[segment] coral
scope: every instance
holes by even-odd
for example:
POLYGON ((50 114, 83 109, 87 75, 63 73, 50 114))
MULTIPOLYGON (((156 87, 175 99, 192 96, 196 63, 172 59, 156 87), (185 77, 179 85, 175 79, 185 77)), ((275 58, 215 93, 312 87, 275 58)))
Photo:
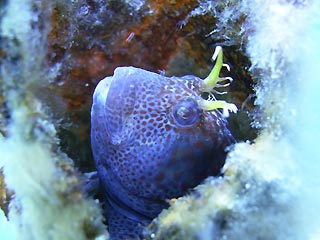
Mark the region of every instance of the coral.
MULTIPOLYGON (((319 206, 320 193, 318 176, 319 168, 319 149, 316 145, 319 132, 319 112, 314 110, 318 107, 319 95, 315 94, 319 89, 319 52, 317 44, 320 38, 319 3, 311 1, 256 1, 240 1, 234 5, 218 14, 222 23, 225 16, 229 16, 230 12, 236 13, 230 18, 236 21, 246 15, 239 34, 245 37, 244 46, 252 64, 251 71, 256 81, 256 110, 254 114, 254 124, 261 129, 259 135, 254 144, 239 143, 229 152, 224 169, 224 178, 209 179, 204 184, 199 186, 189 195, 174 201, 171 207, 160 215, 145 231, 146 239, 319 239, 319 206)), ((237 32, 238 27, 230 30, 237 32)))
POLYGON ((231 75, 235 80, 230 87, 231 96, 222 100, 243 104, 235 120, 234 127, 242 127, 236 134, 238 139, 251 140, 257 135, 250 126, 246 112, 251 111, 255 126, 259 128, 258 138, 252 143, 240 143, 230 150, 223 177, 209 179, 186 196, 176 200, 171 199, 172 206, 161 214, 145 231, 145 238, 158 239, 290 239, 318 239, 319 208, 320 197, 317 137, 320 133, 318 103, 319 75, 319 5, 316 1, 254 0, 239 1, 235 0, 219 1, 198 0, 172 1, 89 1, 81 0, 65 2, 61 1, 14 0, 0 2, 1 33, 0 54, 1 73, 0 80, 0 148, 1 154, 0 165, 6 184, 0 186, 1 211, 0 221, 13 230, 0 231, 2 238, 4 233, 15 234, 17 239, 86 239, 107 238, 100 208, 95 200, 89 198, 82 190, 82 177, 77 168, 85 171, 94 169, 89 144, 89 111, 93 89, 101 78, 111 74, 116 66, 132 65, 154 71, 165 70, 167 75, 179 75, 190 74, 205 76, 210 72, 212 51, 217 44, 224 46, 226 61, 231 67, 231 75), (7 189, 14 194, 7 211, 9 197, 7 189))
POLYGON ((7 240, 12 240, 16 239, 16 237, 12 224, 9 222, 8 222, 2 209, 0 209, 0 226, 1 238, 7 240))
POLYGON ((286 144, 281 144, 273 151, 274 157, 270 159, 270 148, 274 148, 274 137, 265 135, 259 137, 255 144, 240 143, 229 153, 226 165, 223 170, 224 177, 216 178, 212 177, 207 179, 204 184, 197 186, 190 195, 175 200, 170 208, 164 211, 153 222, 145 232, 145 239, 239 239, 239 235, 243 239, 300 239, 296 232, 295 227, 299 225, 295 218, 292 208, 297 200, 296 186, 282 177, 282 171, 290 169, 290 155, 282 160, 288 164, 286 168, 275 168, 277 157, 283 157, 284 148, 289 151, 286 144))
MULTIPOLYGON (((36 94, 41 88, 49 84, 50 79, 46 73, 47 68, 43 68, 47 50, 46 45, 46 37, 50 28, 48 18, 50 16, 51 6, 50 2, 42 1, 10 1, 6 7, 6 11, 1 23, 1 35, 2 39, 1 46, 5 51, 5 57, 2 62, 1 69, 1 77, 2 95, 10 113, 6 120, 6 134, 0 140, 0 148, 1 156, 0 163, 7 188, 14 193, 9 206, 9 225, 14 228, 16 239, 95 239, 108 238, 102 223, 103 218, 98 204, 92 199, 87 198, 81 189, 81 179, 74 167, 72 162, 58 147, 58 140, 53 122, 48 115, 46 107, 36 94), (19 15, 15 14, 19 8, 19 15)), ((5 232, 1 231, 1 238, 9 235, 11 228, 7 228, 5 232)), ((3 196, 3 186, 1 185, 1 196, 3 196)))
POLYGON ((5 214, 8 214, 8 207, 10 200, 12 196, 12 192, 9 192, 7 188, 5 183, 3 174, 1 170, 0 171, 0 209, 2 209, 5 214))

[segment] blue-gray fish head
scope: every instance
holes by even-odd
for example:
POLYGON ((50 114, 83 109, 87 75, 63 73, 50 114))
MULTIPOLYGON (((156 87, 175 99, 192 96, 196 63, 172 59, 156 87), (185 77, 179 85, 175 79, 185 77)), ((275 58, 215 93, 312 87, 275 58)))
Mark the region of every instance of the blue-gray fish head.
POLYGON ((96 165, 104 190, 115 205, 127 207, 148 217, 153 218, 167 205, 166 199, 182 196, 189 189, 196 186, 209 175, 218 175, 224 163, 226 154, 225 148, 235 141, 227 127, 227 121, 219 110, 205 110, 202 105, 202 79, 194 76, 174 77, 168 77, 134 67, 118 67, 115 71, 113 76, 106 78, 99 82, 94 94, 91 115, 91 133, 92 149, 96 165))

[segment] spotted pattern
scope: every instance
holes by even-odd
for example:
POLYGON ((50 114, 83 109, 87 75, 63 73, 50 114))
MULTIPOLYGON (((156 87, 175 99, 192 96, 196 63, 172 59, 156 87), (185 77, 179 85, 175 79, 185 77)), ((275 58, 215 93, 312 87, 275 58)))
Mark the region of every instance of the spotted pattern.
POLYGON ((225 148, 235 141, 227 127, 227 122, 218 110, 210 111, 205 111, 199 108, 197 104, 201 99, 201 93, 199 89, 202 79, 194 76, 176 77, 167 77, 140 69, 132 67, 120 67, 115 70, 114 76, 106 78, 100 82, 95 91, 91 113, 91 134, 92 148, 97 170, 106 196, 113 210, 107 217, 109 222, 109 228, 114 234, 114 239, 121 239, 120 229, 127 229, 131 233, 132 221, 139 227, 158 215, 162 209, 167 207, 167 199, 181 196, 189 189, 199 184, 205 178, 210 175, 218 175, 225 159, 225 148), (121 218, 127 219, 131 224, 119 224, 115 218, 116 213, 121 218), (177 111, 181 120, 177 121, 177 111))

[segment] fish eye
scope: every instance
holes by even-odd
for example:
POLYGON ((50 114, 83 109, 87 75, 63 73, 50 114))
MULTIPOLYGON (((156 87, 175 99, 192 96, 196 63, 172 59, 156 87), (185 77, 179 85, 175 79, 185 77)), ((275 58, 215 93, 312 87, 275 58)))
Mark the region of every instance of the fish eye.
POLYGON ((186 99, 180 101, 175 105, 173 106, 172 113, 173 118, 176 124, 181 127, 191 127, 195 125, 199 122, 200 118, 200 112, 198 106, 198 104, 192 99, 186 99))

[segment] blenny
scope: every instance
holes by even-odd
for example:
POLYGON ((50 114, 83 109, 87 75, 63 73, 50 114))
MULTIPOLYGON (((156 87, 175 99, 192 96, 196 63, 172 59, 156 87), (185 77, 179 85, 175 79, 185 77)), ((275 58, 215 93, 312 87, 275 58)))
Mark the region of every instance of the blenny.
POLYGON ((209 76, 204 79, 190 75, 179 77, 168 77, 141 69, 133 67, 120 67, 116 68, 113 75, 100 81, 94 92, 91 113, 91 140, 93 154, 106 203, 106 216, 111 239, 137 239, 143 228, 164 209, 168 207, 168 199, 179 197, 203 181, 207 176, 220 174, 220 170, 224 164, 226 155, 225 148, 236 142, 227 126, 227 122, 224 115, 231 111, 237 111, 236 105, 217 100, 214 96, 217 87, 225 87, 231 83, 231 77, 220 78, 219 74, 222 66, 230 67, 222 62, 222 47, 217 47, 213 56, 216 62, 209 76), (208 100, 202 97, 203 93, 208 93, 208 100), (217 109, 223 109, 223 114, 217 109))

